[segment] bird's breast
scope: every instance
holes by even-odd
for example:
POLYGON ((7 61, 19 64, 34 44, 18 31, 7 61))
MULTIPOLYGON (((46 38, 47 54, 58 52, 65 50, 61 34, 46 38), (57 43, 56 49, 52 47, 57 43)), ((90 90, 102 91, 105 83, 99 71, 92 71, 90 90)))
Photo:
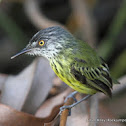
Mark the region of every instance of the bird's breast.
POLYGON ((69 59, 65 60, 67 59, 63 59, 59 58, 60 59, 55 59, 50 62, 50 64, 53 70, 60 79, 70 86, 72 84, 73 78, 70 72, 71 67, 70 69, 71 60, 69 59))

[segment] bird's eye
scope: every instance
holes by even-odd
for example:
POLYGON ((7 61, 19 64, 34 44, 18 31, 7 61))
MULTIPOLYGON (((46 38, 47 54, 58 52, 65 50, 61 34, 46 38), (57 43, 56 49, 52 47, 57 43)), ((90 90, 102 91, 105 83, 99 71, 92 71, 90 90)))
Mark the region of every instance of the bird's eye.
POLYGON ((42 46, 46 43, 42 40, 40 42, 39 40, 39 45, 42 46))

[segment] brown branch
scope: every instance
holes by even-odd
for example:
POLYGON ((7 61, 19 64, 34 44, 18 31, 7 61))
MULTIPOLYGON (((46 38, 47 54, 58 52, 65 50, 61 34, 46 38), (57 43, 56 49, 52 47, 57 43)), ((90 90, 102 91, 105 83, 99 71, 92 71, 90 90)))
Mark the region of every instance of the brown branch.
POLYGON ((37 0, 26 0, 24 3, 24 5, 25 11, 31 22, 39 29, 41 29, 49 27, 58 25, 62 27, 64 27, 64 26, 57 22, 49 19, 44 15, 40 9, 39 5, 37 0))
MULTIPOLYGON (((61 113, 60 122, 60 126, 66 126, 67 117, 69 113, 69 111, 70 110, 66 109, 61 113)), ((65 104, 63 105, 65 106, 70 105, 74 102, 73 99, 74 98, 69 98, 65 104)))

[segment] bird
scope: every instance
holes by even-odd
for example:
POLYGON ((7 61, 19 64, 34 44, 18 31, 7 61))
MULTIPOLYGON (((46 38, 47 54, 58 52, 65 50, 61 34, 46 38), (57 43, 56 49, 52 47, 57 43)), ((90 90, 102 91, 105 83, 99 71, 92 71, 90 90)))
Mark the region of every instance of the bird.
POLYGON ((26 54, 36 56, 41 56, 46 58, 50 63, 50 65, 58 77, 70 87, 76 91, 74 92, 70 95, 69 96, 74 98, 74 95, 78 92, 88 95, 79 101, 77 101, 73 104, 68 106, 64 106, 60 109, 63 110, 67 108, 69 109, 73 107, 79 103, 85 100, 98 92, 101 92, 110 97, 112 97, 112 90, 113 84, 114 82, 119 83, 118 81, 112 79, 112 77, 110 73, 109 68, 105 61, 98 55, 96 51, 92 48, 85 42, 76 38, 67 30, 59 26, 54 26, 43 29, 37 32, 31 39, 28 44, 25 48, 15 55, 10 58, 12 59, 22 54, 26 54))

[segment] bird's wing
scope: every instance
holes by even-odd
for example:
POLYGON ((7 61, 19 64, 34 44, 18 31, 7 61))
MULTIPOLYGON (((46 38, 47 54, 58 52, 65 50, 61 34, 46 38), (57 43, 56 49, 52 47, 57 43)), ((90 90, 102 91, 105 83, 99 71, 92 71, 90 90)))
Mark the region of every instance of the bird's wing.
POLYGON ((71 73, 76 79, 77 80, 81 82, 83 84, 85 84, 91 88, 96 89, 96 90, 101 91, 107 95, 111 97, 111 92, 110 88, 112 88, 112 80, 110 76, 109 69, 106 63, 100 58, 99 59, 101 60, 99 66, 98 64, 96 65, 92 65, 94 64, 90 62, 92 61, 93 62, 92 60, 85 61, 85 60, 79 58, 75 58, 74 64, 70 65, 72 66, 71 69, 71 73))

